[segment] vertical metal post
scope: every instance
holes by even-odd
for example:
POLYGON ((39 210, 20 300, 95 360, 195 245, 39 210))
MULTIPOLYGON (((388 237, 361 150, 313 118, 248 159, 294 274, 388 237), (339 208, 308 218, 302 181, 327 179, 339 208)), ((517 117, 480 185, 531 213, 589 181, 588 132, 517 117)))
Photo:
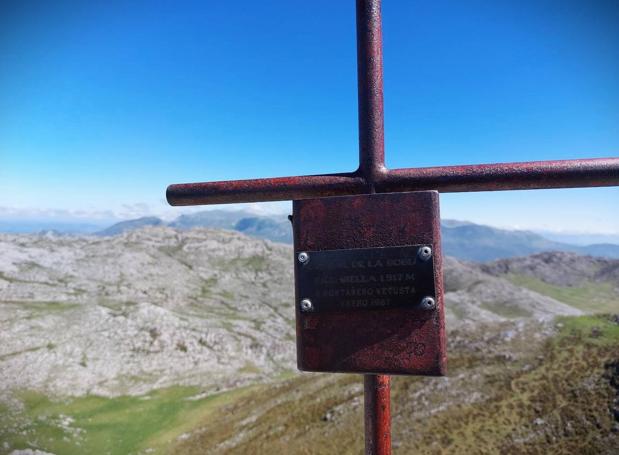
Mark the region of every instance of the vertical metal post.
POLYGON ((364 410, 365 432, 365 453, 373 455, 391 455, 391 426, 390 403, 390 377, 386 375, 364 375, 364 410))
POLYGON ((358 97, 359 141, 359 171, 369 184, 369 192, 374 192, 374 185, 385 171, 384 158, 383 68, 382 43, 381 0, 356 0, 357 55, 358 97))
MULTIPOLYGON (((375 184, 385 172, 384 155, 383 71, 381 9, 381 0, 356 0, 358 100, 359 136, 359 171, 368 183, 367 192, 375 193, 375 184)), ((364 396, 365 448, 366 454, 377 455, 391 455, 390 379, 387 375, 364 375, 364 396)))

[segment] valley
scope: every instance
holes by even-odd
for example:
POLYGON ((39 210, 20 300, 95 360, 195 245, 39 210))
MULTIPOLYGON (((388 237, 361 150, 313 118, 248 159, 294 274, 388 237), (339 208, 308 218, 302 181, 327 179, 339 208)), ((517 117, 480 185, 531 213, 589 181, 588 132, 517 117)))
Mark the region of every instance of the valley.
MULTIPOLYGON (((362 449, 362 389, 359 376, 297 373, 295 366, 292 247, 231 232, 206 228, 180 229, 167 226, 148 226, 109 236, 83 236, 0 234, 0 454, 28 449, 57 454, 99 453, 198 453, 206 447, 209 453, 266 453, 268 448, 294 453, 358 453, 362 449)), ((394 448, 402 453, 420 450, 461 453, 477 446, 506 453, 526 453, 542 443, 558 451, 596 448, 595 454, 617 447, 619 400, 613 405, 619 335, 619 298, 618 260, 554 252, 481 263, 445 257, 445 280, 448 338, 449 373, 446 378, 394 378, 394 448)))

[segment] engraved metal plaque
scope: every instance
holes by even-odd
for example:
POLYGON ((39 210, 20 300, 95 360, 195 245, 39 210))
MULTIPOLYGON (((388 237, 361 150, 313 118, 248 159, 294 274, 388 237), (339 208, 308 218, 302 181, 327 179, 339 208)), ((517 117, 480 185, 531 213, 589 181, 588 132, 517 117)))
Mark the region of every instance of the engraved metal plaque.
POLYGON ((431 251, 427 245, 313 251, 305 252, 308 258, 298 266, 298 285, 299 295, 302 300, 309 300, 312 305, 301 310, 316 312, 363 310, 375 310, 404 307, 411 308, 418 307, 424 298, 435 296, 433 256, 427 257, 419 253, 425 249, 431 251))

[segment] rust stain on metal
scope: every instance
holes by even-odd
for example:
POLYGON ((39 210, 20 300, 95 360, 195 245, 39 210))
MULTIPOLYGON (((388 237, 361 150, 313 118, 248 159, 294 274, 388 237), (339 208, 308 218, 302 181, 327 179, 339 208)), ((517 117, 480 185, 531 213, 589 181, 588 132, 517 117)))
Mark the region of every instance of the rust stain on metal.
MULTIPOLYGON (((401 246, 409 251, 408 245, 430 245, 433 251, 433 286, 436 309, 428 311, 411 302, 410 306, 387 307, 364 311, 352 308, 325 312, 302 311, 300 305, 296 305, 297 325, 297 360, 299 369, 307 371, 440 375, 444 374, 446 363, 440 231, 440 219, 438 209, 438 192, 423 192, 363 195, 293 201, 293 227, 296 257, 302 252, 358 249, 363 255, 363 249, 401 246)), ((296 303, 308 297, 301 292, 303 264, 295 261, 295 285, 296 303)), ((368 285, 360 285, 359 290, 365 291, 368 285)), ((341 287, 348 290, 350 285, 341 287)))
POLYGON ((596 159, 584 159, 526 162, 471 165, 402 169, 391 170, 378 185, 379 191, 384 192, 436 189, 441 192, 503 191, 508 190, 543 189, 581 187, 619 186, 619 158, 598 158, 596 159))
POLYGON ((375 192, 373 185, 379 178, 384 171, 384 124, 383 101, 383 62, 382 39, 381 8, 380 1, 370 1, 358 0, 356 4, 357 50, 358 102, 359 142, 359 166, 357 174, 363 178, 369 193, 375 192))
POLYGON ((390 377, 383 375, 364 375, 364 410, 365 438, 366 454, 387 455, 391 454, 391 437, 390 394, 390 377))
POLYGON ((434 190, 441 192, 459 192, 492 191, 619 186, 619 158, 605 158, 506 163, 418 168, 389 169, 373 166, 377 161, 371 160, 367 166, 353 173, 215 182, 170 185, 167 190, 167 200, 172 205, 200 205, 299 199, 367 193, 370 186, 376 192, 392 192, 434 190))

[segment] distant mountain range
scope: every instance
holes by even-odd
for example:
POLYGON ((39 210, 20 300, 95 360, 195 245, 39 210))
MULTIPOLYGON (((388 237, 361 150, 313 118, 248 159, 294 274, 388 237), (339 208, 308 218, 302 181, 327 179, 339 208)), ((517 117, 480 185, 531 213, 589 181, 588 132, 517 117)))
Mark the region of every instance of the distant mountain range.
MULTIPOLYGON (((529 231, 511 230, 500 229, 472 223, 453 220, 443 220, 442 225, 443 250, 446 255, 461 259, 480 262, 528 255, 541 252, 552 251, 574 252, 578 254, 614 258, 619 258, 619 244, 596 244, 584 246, 554 241, 529 231)), ((173 221, 167 223, 156 217, 147 217, 120 222, 95 234, 102 236, 116 235, 147 226, 167 226, 183 230, 200 227, 230 230, 240 232, 253 237, 262 238, 282 243, 292 243, 292 233, 290 223, 285 216, 262 216, 246 211, 211 210, 180 216, 173 221)))
POLYGON ((443 250, 446 255, 462 259, 474 261, 487 261, 528 255, 543 252, 554 251, 571 252, 584 255, 612 258, 619 258, 619 245, 611 244, 574 245, 550 240, 538 234, 528 231, 499 229, 487 226, 470 223, 445 220, 442 224, 442 232, 443 250))
POLYGON ((105 229, 95 233, 95 235, 104 236, 116 235, 148 226, 159 226, 166 225, 177 229, 184 230, 201 227, 205 228, 222 229, 240 232, 253 237, 262 238, 281 243, 292 243, 292 233, 290 223, 285 216, 260 216, 248 211, 211 210, 189 214, 181 215, 171 222, 166 222, 156 217, 145 217, 119 222, 105 229))
MULTIPOLYGON (((529 231, 501 229, 463 221, 443 220, 442 225, 443 250, 446 255, 469 261, 482 262, 528 255, 543 252, 553 251, 572 252, 577 254, 612 258, 619 258, 619 244, 612 242, 614 236, 598 237, 604 240, 611 239, 610 243, 593 243, 589 245, 583 245, 575 239, 571 241, 547 234, 541 234, 529 231)), ((226 210, 216 209, 181 215, 172 221, 165 221, 157 217, 150 216, 119 222, 102 229, 88 225, 88 229, 83 230, 77 229, 82 225, 70 226, 51 226, 35 230, 29 225, 20 230, 20 224, 12 223, 5 226, 0 221, 0 232, 49 232, 57 235, 70 234, 87 234, 101 236, 112 236, 149 226, 166 226, 181 230, 196 228, 212 228, 240 232, 249 236, 288 244, 292 243, 292 232, 290 223, 285 215, 260 215, 248 210, 226 210)))
POLYGON ((122 234, 122 233, 138 229, 148 226, 161 226, 167 224, 162 219, 155 217, 144 217, 136 219, 116 223, 103 230, 97 232, 94 234, 101 236, 112 236, 122 234))

